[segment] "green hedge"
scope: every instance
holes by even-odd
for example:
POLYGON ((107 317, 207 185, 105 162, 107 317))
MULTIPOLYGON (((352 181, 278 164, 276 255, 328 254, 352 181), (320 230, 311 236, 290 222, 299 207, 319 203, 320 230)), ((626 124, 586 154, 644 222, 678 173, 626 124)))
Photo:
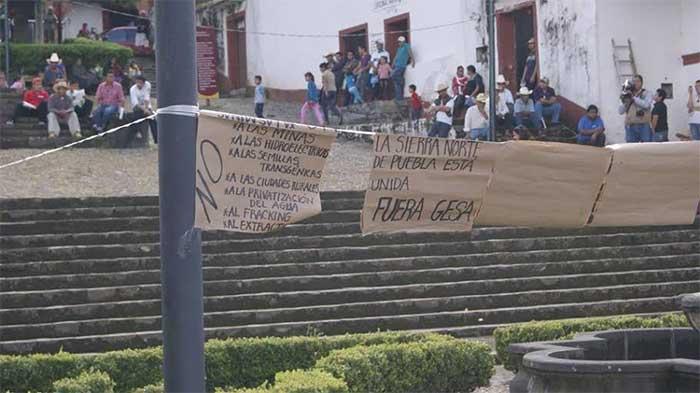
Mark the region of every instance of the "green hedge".
POLYGON ((135 389, 132 390, 131 393, 165 393, 164 385, 162 382, 158 384, 153 384, 142 387, 135 389))
MULTIPOLYGON (((235 388, 244 387, 256 387, 268 380, 272 380, 277 372, 302 368, 311 368, 317 360, 333 350, 359 345, 370 345, 384 343, 402 343, 418 341, 455 341, 451 337, 432 334, 392 333, 373 333, 326 337, 250 338, 207 341, 205 347, 207 382, 207 391, 213 391, 215 387, 231 386, 235 388)), ((87 355, 63 353, 53 354, 37 354, 21 356, 11 355, 0 355, 0 384, 3 392, 51 391, 53 381, 64 378, 75 377, 85 370, 105 371, 116 383, 115 392, 127 392, 151 384, 161 383, 162 348, 149 348, 117 351, 87 355)))
POLYGON ((642 317, 630 316, 583 318, 562 320, 529 322, 498 328, 494 331, 494 335, 496 346, 497 360, 503 363, 506 369, 513 371, 518 369, 517 359, 511 358, 506 350, 509 344, 518 343, 570 339, 577 333, 608 330, 643 328, 684 327, 689 326, 685 317, 681 314, 668 314, 657 317, 642 317))
POLYGON ((335 376, 344 380, 352 393, 374 392, 378 393, 403 392, 469 392, 480 386, 487 386, 494 371, 494 362, 489 346, 485 343, 456 340, 450 341, 421 342, 398 344, 384 344, 372 346, 360 346, 334 351, 317 362, 316 368, 330 373, 335 376))
POLYGON ((216 389, 215 393, 349 393, 348 386, 343 380, 336 378, 329 373, 313 369, 311 370, 297 370, 280 372, 275 375, 275 382, 273 386, 267 382, 261 386, 256 388, 233 389, 216 389))
POLYGON ((99 371, 84 371, 79 376, 72 378, 67 378, 59 380, 53 383, 53 391, 56 393, 112 393, 115 385, 114 382, 107 373, 99 371))
MULTIPOLYGON (((116 57, 123 66, 133 56, 133 51, 129 48, 109 42, 80 39, 73 39, 71 43, 55 44, 25 44, 19 43, 10 45, 11 71, 15 73, 21 70, 25 74, 34 74, 45 69, 47 59, 53 52, 57 53, 67 67, 72 66, 79 57, 86 67, 102 66, 108 62, 112 57, 116 57)), ((4 58, 5 54, 3 49, 0 53, 0 64, 4 64, 4 58)))

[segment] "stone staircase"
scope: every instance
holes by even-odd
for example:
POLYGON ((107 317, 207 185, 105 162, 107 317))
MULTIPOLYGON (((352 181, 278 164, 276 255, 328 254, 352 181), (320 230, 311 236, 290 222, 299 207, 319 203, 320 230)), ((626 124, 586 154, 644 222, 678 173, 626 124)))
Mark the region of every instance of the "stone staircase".
MULTIPOLYGON (((39 125, 36 118, 24 118, 20 117, 13 126, 9 126, 3 123, 0 126, 0 149, 27 148, 47 149, 62 146, 74 141, 70 134, 66 125, 61 123, 61 132, 58 138, 48 138, 48 131, 46 125, 39 125)), ((83 135, 85 136, 93 134, 89 124, 82 122, 81 125, 83 135)), ((89 141, 77 146, 79 147, 97 147, 96 141, 89 141)))
MULTIPOLYGON (((273 234, 255 235, 220 232, 203 233, 205 325, 207 337, 275 336, 320 333, 327 335, 384 330, 411 330, 438 331, 464 337, 490 334, 495 327, 513 322, 586 316, 653 313, 678 310, 677 295, 700 290, 700 233, 698 226, 651 227, 562 230, 522 228, 476 228, 470 235, 450 233, 436 234, 382 234, 361 236, 358 217, 363 201, 362 192, 329 192, 322 195, 324 213, 273 234)), ((153 197, 108 198, 0 200, 0 246, 3 250, 0 265, 0 353, 57 352, 90 352, 160 344, 160 291, 157 199, 153 197)))

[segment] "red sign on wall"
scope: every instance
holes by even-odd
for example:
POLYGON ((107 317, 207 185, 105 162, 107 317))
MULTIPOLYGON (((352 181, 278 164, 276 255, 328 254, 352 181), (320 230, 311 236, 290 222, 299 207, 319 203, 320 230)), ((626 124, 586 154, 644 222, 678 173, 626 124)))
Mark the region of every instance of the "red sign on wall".
POLYGON ((217 82, 217 56, 216 31, 211 27, 206 27, 198 26, 196 32, 197 78, 198 76, 198 92, 201 99, 210 99, 219 97, 219 92, 217 82))

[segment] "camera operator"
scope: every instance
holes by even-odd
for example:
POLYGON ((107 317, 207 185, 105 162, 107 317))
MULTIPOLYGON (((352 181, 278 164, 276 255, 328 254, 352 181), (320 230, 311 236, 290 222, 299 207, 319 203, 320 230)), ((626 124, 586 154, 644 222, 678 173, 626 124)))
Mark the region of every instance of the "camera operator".
POLYGON ((651 112, 653 101, 653 95, 643 88, 643 79, 641 75, 635 75, 631 83, 626 82, 623 86, 623 91, 620 97, 621 103, 618 112, 625 115, 626 143, 647 142, 652 142, 651 117, 651 112))

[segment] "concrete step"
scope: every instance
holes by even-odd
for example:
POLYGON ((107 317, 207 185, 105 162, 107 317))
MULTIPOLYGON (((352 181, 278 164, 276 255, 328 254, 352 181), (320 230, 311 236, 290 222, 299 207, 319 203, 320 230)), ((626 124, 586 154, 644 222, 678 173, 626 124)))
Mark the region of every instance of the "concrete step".
MULTIPOLYGON (((464 233, 400 233, 363 235, 359 234, 300 237, 276 237, 257 239, 220 240, 204 242, 202 249, 203 253, 224 259, 234 264, 257 264, 282 263, 299 260, 310 262, 329 260, 366 259, 364 258, 421 255, 451 255, 457 253, 482 252, 492 252, 508 250, 574 248, 590 246, 608 246, 646 243, 682 242, 700 240, 700 232, 693 229, 661 232, 629 233, 577 236, 486 240, 469 242, 464 233), (285 250, 283 256, 290 259, 281 260, 278 250, 285 250)), ((159 256, 159 243, 71 246, 44 247, 7 250, 3 252, 4 260, 14 263, 40 261, 92 259, 159 256)))
MULTIPOLYGON (((391 284, 386 282, 362 286, 318 289, 286 288, 286 291, 279 288, 273 291, 248 293, 242 292, 225 281, 213 281, 205 282, 204 289, 205 295, 209 297, 210 307, 217 310, 226 309, 233 303, 238 308, 294 307, 309 305, 350 303, 361 301, 375 301, 423 297, 437 297, 546 289, 561 289, 572 286, 620 285, 629 283, 650 282, 660 279, 671 281, 694 280, 681 275, 686 274, 696 275, 695 266, 687 267, 687 262, 681 258, 676 264, 679 270, 667 271, 661 269, 636 271, 636 276, 619 268, 614 272, 589 274, 578 274, 574 271, 557 275, 507 278, 493 278, 487 281, 473 280, 470 276, 460 282, 458 277, 446 279, 441 282, 427 282, 391 284)), ((141 284, 112 287, 105 287, 6 292, 0 293, 0 299, 4 309, 49 307, 61 305, 74 305, 160 299, 160 284, 141 284)), ((640 261, 635 265, 639 266, 645 262, 640 261)), ((619 264, 624 265, 624 260, 619 264)))
MULTIPOLYGON (((655 313, 676 310, 678 300, 675 296, 663 297, 555 304, 464 312, 465 311, 424 314, 418 314, 326 320, 209 328, 205 331, 208 338, 303 335, 311 328, 328 335, 341 334, 348 332, 369 332, 381 330, 409 330, 471 326, 495 326, 505 323, 521 322, 536 319, 571 318, 575 317, 643 313, 655 313)), ((11 340, 0 342, 0 353, 17 354, 39 352, 56 352, 60 350, 77 353, 103 351, 107 349, 137 348, 157 345, 162 341, 159 329, 148 331, 136 331, 121 333, 21 340, 11 340)), ((126 325, 134 327, 142 324, 138 318, 130 318, 126 325)))
MULTIPOLYGON (((0 210, 37 210, 81 208, 111 207, 138 206, 158 206, 158 196, 133 196, 123 197, 97 197, 75 198, 32 198, 4 199, 0 200, 0 210)), ((364 192, 360 191, 326 191, 321 193, 321 200, 340 199, 364 199, 364 192)))
MULTIPOLYGON (((27 324, 82 320, 96 318, 110 318, 151 315, 158 315, 160 311, 160 299, 148 299, 144 300, 94 303, 43 307, 34 307, 0 310, 0 319, 5 324, 27 324)), ((333 297, 306 302, 302 305, 297 303, 280 301, 265 303, 263 299, 250 302, 236 302, 234 295, 226 298, 209 297, 205 298, 205 310, 209 312, 222 312, 246 310, 251 315, 265 315, 271 310, 264 310, 273 306, 275 309, 300 307, 294 310, 314 309, 320 307, 329 312, 335 309, 338 313, 342 313, 344 304, 327 304, 333 301, 333 297)), ((677 277, 688 272, 685 268, 694 268, 693 262, 688 257, 663 257, 658 260, 663 263, 655 264, 641 260, 627 260, 623 261, 630 271, 643 272, 646 268, 653 273, 644 275, 650 280, 644 283, 654 283, 656 279, 666 280, 671 276, 677 277), (667 275, 654 275, 653 271, 664 263, 667 269, 675 271, 667 275)), ((548 275, 559 274, 555 279, 561 279, 566 275, 599 274, 593 265, 597 263, 599 269, 605 266, 605 262, 581 261, 581 265, 591 265, 581 269, 571 269, 571 271, 556 271, 557 265, 571 266, 572 263, 551 263, 552 267, 547 271, 520 277, 525 278, 533 276, 541 280, 548 275)), ((407 298, 415 294, 408 292, 394 299, 382 299, 361 303, 368 306, 371 302, 380 303, 404 301, 418 304, 420 309, 431 308, 431 297, 418 301, 421 297, 407 298)), ((700 288, 700 284, 690 280, 699 274, 694 269, 686 279, 677 283, 678 287, 682 286, 691 292, 700 288)), ((483 277, 475 277, 471 280, 490 280, 517 279, 517 268, 496 278, 483 277)), ((500 294, 490 294, 486 295, 482 293, 477 295, 457 295, 445 298, 451 303, 457 299, 485 296, 483 301, 500 294)), ((623 292, 623 287, 635 288, 641 284, 626 284, 619 286, 618 290, 623 292)), ((438 301, 435 310, 444 310, 446 306, 438 301)), ((528 268, 532 270, 531 265, 518 266, 522 271, 528 268)), ((369 305, 365 312, 384 312, 386 311, 372 310, 369 305)), ((485 306, 472 306, 466 308, 488 308, 485 306)), ((484 286, 484 292, 488 293, 489 288, 484 286)), ((624 270, 619 267, 611 272, 624 270)), ((555 291, 567 291, 564 289, 555 289, 555 291)), ((261 298, 271 299, 261 294, 261 298)), ((602 277, 602 282, 608 277, 602 277)), ((571 288, 579 287, 575 284, 571 288)), ((549 289, 554 287, 549 285, 549 289)))
MULTIPOLYGON (((259 310, 205 312, 205 327, 236 326, 297 322, 317 320, 360 318, 402 315, 443 314, 457 312, 469 313, 484 310, 554 304, 614 300, 631 298, 635 299, 676 296, 700 288, 700 284, 685 282, 671 282, 629 286, 582 288, 570 288, 562 290, 521 292, 482 296, 468 296, 444 298, 412 299, 397 301, 343 304, 293 308, 278 308, 259 310)), ((144 316, 128 315, 125 319, 114 314, 102 319, 23 324, 15 326, 9 322, 0 328, 0 335, 7 341, 37 338, 53 338, 69 336, 122 333, 130 331, 157 330, 161 324, 159 310, 152 310, 151 314, 144 316), (137 323, 130 324, 130 319, 137 323)), ((468 325, 478 325, 472 321, 468 325)))
MULTIPOLYGON (((76 140, 71 137, 61 136, 54 138, 50 138, 46 135, 41 137, 4 137, 0 138, 0 149, 47 149, 61 147, 76 140)), ((98 146, 98 144, 94 139, 75 146, 82 148, 94 148, 98 146)))

